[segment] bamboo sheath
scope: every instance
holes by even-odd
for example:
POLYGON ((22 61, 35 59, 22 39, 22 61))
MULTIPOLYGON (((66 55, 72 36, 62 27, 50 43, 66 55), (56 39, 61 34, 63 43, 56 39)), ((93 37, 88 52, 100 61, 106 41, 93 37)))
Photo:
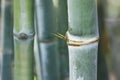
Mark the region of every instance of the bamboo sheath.
POLYGON ((54 11, 53 4, 52 0, 36 0, 37 4, 36 10, 37 18, 38 26, 37 26, 38 31, 37 31, 38 33, 39 45, 41 53, 40 55, 41 59, 42 71, 42 79, 45 80, 58 80, 60 79, 59 62, 59 58, 57 50, 58 49, 57 46, 57 42, 54 36, 55 35, 52 35, 53 32, 54 34, 56 30, 55 23, 54 11))
POLYGON ((1 80, 13 80, 12 77, 13 73, 12 75, 13 72, 12 71, 13 65, 12 67, 13 59, 13 26, 12 21, 13 23, 13 19, 12 16, 13 18, 12 11, 12 0, 7 1, 9 0, 2 0, 2 2, 1 6, 2 4, 1 8, 2 6, 1 10, 2 14, 1 12, 1 20, 2 18, 1 22, 2 26, 1 24, 2 30, 2 66, 1 71, 2 69, 1 76, 1 80))
POLYGON ((98 45, 98 41, 99 37, 98 28, 97 11, 96 2, 95 0, 68 0, 68 17, 69 27, 67 33, 67 39, 69 44, 69 41, 72 41, 72 45, 69 45, 68 43, 69 55, 69 59, 70 65, 69 63, 70 69, 70 80, 97 80, 97 61, 98 45), (77 47, 76 45, 77 43, 77 47))
POLYGON ((34 34, 34 0, 14 0, 14 48, 15 56, 14 61, 15 59, 14 66, 14 80, 33 80, 33 75, 34 77, 33 70, 34 65, 33 63, 34 59, 33 50, 34 34))

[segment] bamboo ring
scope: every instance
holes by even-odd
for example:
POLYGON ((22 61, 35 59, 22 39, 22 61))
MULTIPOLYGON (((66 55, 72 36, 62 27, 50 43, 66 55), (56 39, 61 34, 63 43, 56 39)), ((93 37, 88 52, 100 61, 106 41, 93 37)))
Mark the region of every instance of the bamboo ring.
POLYGON ((87 40, 78 40, 80 41, 76 40, 73 40, 67 39, 67 44, 70 46, 79 46, 86 45, 97 42, 99 41, 99 37, 94 37, 96 38, 92 38, 87 40))
POLYGON ((95 37, 87 40, 70 40, 67 35, 65 36, 59 33, 54 34, 54 32, 53 35, 55 35, 55 36, 64 40, 68 42, 66 43, 70 46, 79 46, 86 45, 97 42, 99 41, 99 37, 95 37))

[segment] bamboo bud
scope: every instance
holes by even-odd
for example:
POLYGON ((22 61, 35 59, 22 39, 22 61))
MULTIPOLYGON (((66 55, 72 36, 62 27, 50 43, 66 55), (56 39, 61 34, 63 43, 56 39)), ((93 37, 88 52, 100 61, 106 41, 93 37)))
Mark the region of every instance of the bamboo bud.
POLYGON ((14 80, 31 80, 35 79, 32 77, 34 76, 33 71, 33 66, 34 68, 33 62, 34 58, 33 51, 34 33, 34 0, 14 0, 14 43, 15 49, 14 47, 15 51, 14 49, 15 54, 15 58, 14 61, 15 59, 14 66, 15 64, 14 71, 14 80))

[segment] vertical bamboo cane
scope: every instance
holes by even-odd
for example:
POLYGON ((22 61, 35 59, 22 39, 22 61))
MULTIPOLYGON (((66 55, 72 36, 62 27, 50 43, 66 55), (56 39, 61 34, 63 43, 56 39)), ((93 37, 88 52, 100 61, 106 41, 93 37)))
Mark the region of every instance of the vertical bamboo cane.
POLYGON ((98 77, 97 75, 97 80, 108 80, 109 79, 108 76, 108 70, 106 60, 106 55, 107 55, 108 58, 110 56, 106 54, 108 54, 109 53, 108 46, 108 38, 105 25, 104 22, 104 16, 103 1, 101 0, 99 0, 98 5, 98 17, 99 31, 100 37, 98 49, 98 66, 97 73, 98 77))
POLYGON ((98 29, 97 12, 96 1, 94 0, 68 0, 68 16, 69 28, 67 34, 67 40, 69 52, 70 70, 70 80, 97 80, 97 62, 98 38, 98 29))
POLYGON ((33 70, 33 57, 34 59, 33 53, 33 49, 34 33, 34 0, 14 0, 14 43, 15 49, 14 47, 15 51, 15 59, 14 59, 15 61, 14 66, 15 64, 14 73, 14 80, 33 80, 33 75, 34 77, 33 70))
POLYGON ((2 19, 2 27, 1 25, 2 29, 2 67, 1 71, 2 69, 1 80, 12 80, 12 69, 13 55, 13 25, 12 22, 13 22, 12 18, 13 20, 12 16, 13 18, 12 13, 12 0, 7 1, 9 0, 2 0, 2 5, 1 3, 2 6, 1 11, 2 9, 1 13, 2 11, 1 15, 2 19))
POLYGON ((60 76, 59 71, 59 61, 58 61, 59 59, 57 50, 57 46, 56 44, 57 42, 54 36, 55 35, 52 35, 53 32, 54 34, 56 30, 55 23, 54 11, 53 4, 52 0, 36 0, 37 2, 37 16, 38 28, 38 32, 39 44, 41 53, 40 57, 41 56, 42 72, 42 79, 45 80, 59 80, 60 76))
POLYGON ((105 8, 105 20, 108 32, 109 33, 110 43, 111 55, 112 53, 113 67, 114 71, 117 77, 117 80, 119 80, 120 78, 120 69, 119 71, 120 63, 119 65, 120 59, 120 52, 119 54, 120 50, 120 44, 119 46, 120 42, 120 0, 106 0, 106 2, 104 6, 105 8))
MULTIPOLYGON (((61 34, 65 35, 66 31, 67 31, 68 23, 67 7, 67 0, 53 0, 54 2, 54 6, 56 11, 56 15, 57 25, 58 26, 57 31, 61 34)), ((68 51, 67 47, 66 42, 61 39, 58 39, 58 45, 60 56, 60 70, 61 74, 60 72, 61 76, 61 79, 64 80, 66 78, 68 78, 69 70, 69 63, 68 59, 69 61, 68 56, 68 51)))

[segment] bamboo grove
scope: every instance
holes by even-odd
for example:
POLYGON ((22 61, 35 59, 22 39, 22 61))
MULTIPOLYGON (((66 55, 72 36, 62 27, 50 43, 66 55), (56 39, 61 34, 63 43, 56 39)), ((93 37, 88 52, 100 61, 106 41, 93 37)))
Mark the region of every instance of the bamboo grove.
POLYGON ((120 18, 119 20, 120 14, 120 0, 0 0, 0 80, 120 80, 120 69, 119 71, 120 63, 120 56, 119 52, 120 52, 119 48, 120 40, 120 18))

